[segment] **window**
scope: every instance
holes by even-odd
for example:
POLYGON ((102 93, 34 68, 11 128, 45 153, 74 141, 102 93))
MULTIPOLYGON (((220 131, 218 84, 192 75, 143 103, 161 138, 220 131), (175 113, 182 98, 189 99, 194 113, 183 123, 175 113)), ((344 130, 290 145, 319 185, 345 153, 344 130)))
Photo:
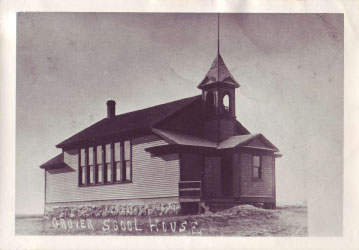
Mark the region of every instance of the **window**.
POLYGON ((261 179, 261 157, 259 156, 253 156, 252 171, 252 178, 255 179, 261 179))
POLYGON ((97 178, 97 183, 102 183, 103 181, 103 154, 102 145, 96 147, 96 160, 97 178))
POLYGON ((94 156, 93 151, 94 151, 93 147, 90 147, 88 150, 88 169, 87 167, 88 173, 88 179, 89 177, 88 182, 89 184, 93 184, 95 183, 94 174, 94 156))
POLYGON ((81 149, 80 152, 80 160, 79 177, 80 185, 86 185, 86 154, 86 149, 81 149))
POLYGON ((109 183, 112 182, 112 169, 111 158, 112 154, 111 149, 111 144, 106 144, 105 149, 105 170, 106 168, 105 182, 109 183))
POLYGON ((111 143, 103 145, 98 145, 80 149, 79 154, 79 186, 96 185, 129 182, 132 180, 132 149, 131 140, 111 143))
POLYGON ((122 176, 121 172, 122 168, 121 166, 122 162, 121 161, 122 157, 121 148, 121 144, 122 143, 118 142, 114 144, 114 151, 115 157, 114 161, 115 167, 115 181, 121 181, 121 176, 122 176))
POLYGON ((131 148, 131 141, 125 141, 124 144, 124 152, 125 170, 125 180, 127 181, 131 181, 132 175, 132 166, 131 153, 132 155, 131 148))

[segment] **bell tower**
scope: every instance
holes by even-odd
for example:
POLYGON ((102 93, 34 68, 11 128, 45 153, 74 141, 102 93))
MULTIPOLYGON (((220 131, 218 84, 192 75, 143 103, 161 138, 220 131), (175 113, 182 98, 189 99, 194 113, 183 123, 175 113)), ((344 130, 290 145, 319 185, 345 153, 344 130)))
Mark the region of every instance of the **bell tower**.
POLYGON ((220 55, 219 44, 219 14, 218 17, 218 34, 217 55, 212 64, 208 72, 202 81, 197 87, 202 90, 202 96, 203 110, 205 121, 204 136, 208 139, 218 143, 226 139, 231 136, 235 135, 235 123, 236 119, 235 110, 235 89, 240 86, 236 81, 229 71, 223 60, 222 56, 220 55))

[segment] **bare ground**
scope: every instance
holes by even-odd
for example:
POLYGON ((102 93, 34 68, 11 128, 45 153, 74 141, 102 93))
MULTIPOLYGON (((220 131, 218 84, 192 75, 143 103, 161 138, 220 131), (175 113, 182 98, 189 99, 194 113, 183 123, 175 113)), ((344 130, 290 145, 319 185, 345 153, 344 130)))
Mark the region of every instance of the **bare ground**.
POLYGON ((158 228, 154 227, 150 230, 149 221, 149 217, 137 217, 138 223, 142 225, 142 232, 136 232, 127 230, 121 231, 120 220, 128 221, 130 217, 122 218, 117 218, 111 220, 117 220, 118 224, 118 230, 114 231, 109 222, 110 230, 103 230, 103 219, 95 219, 93 223, 99 225, 92 230, 65 230, 55 229, 45 226, 52 223, 43 224, 44 220, 42 217, 16 217, 16 235, 60 235, 64 234, 87 235, 182 235, 197 235, 200 231, 200 235, 209 236, 281 236, 307 236, 307 208, 302 206, 282 206, 272 210, 259 208, 254 207, 250 205, 241 205, 221 212, 213 213, 209 212, 199 215, 177 216, 171 216, 151 218, 153 223, 158 218, 158 228), (170 223, 176 221, 178 226, 176 232, 171 232, 170 223), (179 231, 181 223, 188 222, 184 231, 179 231), (196 222, 195 234, 191 229, 191 222, 196 222), (165 233, 162 228, 162 222, 168 229, 165 233))

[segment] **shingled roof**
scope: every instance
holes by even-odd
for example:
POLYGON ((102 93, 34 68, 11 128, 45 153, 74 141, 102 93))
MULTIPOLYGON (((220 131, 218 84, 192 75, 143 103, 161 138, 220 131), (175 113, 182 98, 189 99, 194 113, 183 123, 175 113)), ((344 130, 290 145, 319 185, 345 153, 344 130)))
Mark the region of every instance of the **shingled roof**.
POLYGON ((228 69, 224 62, 224 61, 220 54, 218 54, 212 64, 208 72, 205 77, 202 81, 197 87, 201 89, 211 84, 220 82, 229 84, 236 88, 240 86, 231 74, 228 69))
POLYGON ((159 105, 148 108, 127 113, 116 116, 112 119, 105 118, 85 129, 56 145, 56 147, 61 148, 67 147, 77 143, 96 141, 98 139, 104 138, 116 134, 126 133, 143 129, 149 128, 173 114, 196 101, 201 99, 200 95, 182 99, 164 104, 159 105))

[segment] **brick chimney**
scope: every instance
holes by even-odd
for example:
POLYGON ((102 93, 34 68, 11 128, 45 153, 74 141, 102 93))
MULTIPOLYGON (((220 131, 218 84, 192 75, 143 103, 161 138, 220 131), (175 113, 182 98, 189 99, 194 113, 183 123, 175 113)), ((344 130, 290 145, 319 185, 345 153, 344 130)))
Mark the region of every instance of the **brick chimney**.
POLYGON ((107 118, 112 119, 115 117, 115 108, 116 102, 114 100, 111 100, 107 101, 107 118))

